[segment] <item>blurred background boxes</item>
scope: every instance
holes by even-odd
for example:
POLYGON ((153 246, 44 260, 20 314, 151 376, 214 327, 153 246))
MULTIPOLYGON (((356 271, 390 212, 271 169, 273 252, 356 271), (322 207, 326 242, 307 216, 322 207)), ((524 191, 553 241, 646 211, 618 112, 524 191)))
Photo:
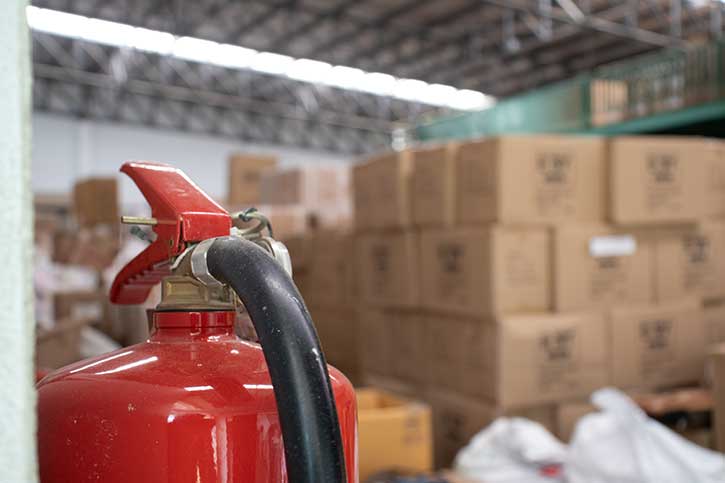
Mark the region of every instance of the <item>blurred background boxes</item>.
POLYGON ((275 156, 238 153, 230 155, 228 162, 228 181, 227 200, 229 204, 238 205, 253 206, 261 202, 260 185, 261 178, 264 173, 275 168, 278 162, 275 156))
MULTIPOLYGON (((709 140, 671 140, 653 145, 659 138, 613 138, 519 135, 434 145, 370 156, 355 165, 277 166, 270 157, 235 157, 229 168, 250 172, 234 189, 255 195, 253 204, 271 220, 275 235, 287 244, 293 263, 294 279, 312 314, 328 361, 342 370, 357 385, 380 389, 404 398, 389 407, 390 396, 361 396, 371 404, 362 414, 409 413, 411 407, 426 407, 434 449, 436 467, 446 466, 469 438, 499 416, 522 416, 537 420, 566 440, 578 418, 592 410, 586 400, 592 391, 611 384, 629 391, 679 389, 703 383, 707 346, 725 339, 725 257, 718 247, 725 244, 725 221, 717 210, 706 209, 704 197, 714 200, 725 194, 714 180, 707 191, 703 165, 715 172, 720 168, 719 144, 709 140), (647 189, 677 209, 651 213, 626 200, 625 217, 617 211, 621 198, 641 196, 647 189), (650 159, 678 159, 672 174, 653 174, 650 159), (696 168, 687 162, 685 147, 695 153, 710 153, 696 168), (670 188, 646 186, 648 176, 671 181, 670 188), (679 198, 693 204, 684 208, 679 198)), ((93 326, 124 345, 144 338, 147 327, 141 306, 122 311, 103 307, 98 272, 122 265, 123 251, 130 250, 128 233, 113 231, 106 222, 84 228, 49 202, 36 241, 49 249, 62 276, 87 280, 71 290, 50 290, 51 323, 43 337, 44 365, 78 358, 79 326, 93 326)), ((423 472, 432 465, 429 459, 404 455, 424 448, 377 435, 365 467, 372 471, 404 463, 423 472)), ((244 211, 253 202, 236 200, 229 210, 244 211)), ((253 339, 255 333, 240 321, 240 334, 253 339)))

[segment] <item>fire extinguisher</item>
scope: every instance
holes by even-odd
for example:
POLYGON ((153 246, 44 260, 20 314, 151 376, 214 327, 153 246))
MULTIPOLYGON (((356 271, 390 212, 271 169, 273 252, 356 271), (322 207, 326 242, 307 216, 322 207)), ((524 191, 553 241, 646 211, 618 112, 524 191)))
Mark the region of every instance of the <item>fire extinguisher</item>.
POLYGON ((111 302, 134 305, 145 301, 153 285, 162 283, 162 299, 152 314, 153 328, 148 341, 59 369, 38 382, 38 445, 41 482, 168 483, 330 483, 357 482, 357 428, 354 390, 342 373, 327 365, 305 303, 292 281, 289 255, 283 244, 257 229, 241 230, 234 227, 230 215, 203 192, 180 170, 162 164, 131 162, 120 169, 134 180, 152 208, 152 218, 137 221, 154 225, 155 240, 119 272, 111 288, 111 302), (234 332, 235 310, 241 302, 255 325, 260 345, 238 339, 234 332))

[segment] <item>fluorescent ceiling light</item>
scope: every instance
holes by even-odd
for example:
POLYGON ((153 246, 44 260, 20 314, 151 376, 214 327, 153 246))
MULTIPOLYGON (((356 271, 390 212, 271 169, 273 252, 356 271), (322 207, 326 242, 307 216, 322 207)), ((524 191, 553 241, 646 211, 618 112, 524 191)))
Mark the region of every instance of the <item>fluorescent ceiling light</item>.
POLYGON ((332 65, 325 62, 302 58, 293 62, 285 73, 287 77, 302 81, 319 83, 323 83, 332 67, 332 65))
POLYGON ((251 58, 249 67, 253 70, 264 73, 281 75, 287 70, 288 66, 294 62, 293 58, 288 56, 269 52, 260 52, 251 58))
POLYGON ((32 6, 28 6, 25 11, 30 29, 64 37, 81 39, 101 44, 170 56, 188 61, 236 69, 247 69, 271 75, 281 76, 300 81, 325 85, 438 106, 445 106, 460 110, 478 110, 492 105, 495 99, 480 92, 439 84, 431 84, 415 79, 400 79, 384 73, 366 72, 360 69, 304 58, 298 59, 271 52, 261 52, 248 48, 186 36, 176 37, 168 32, 154 30, 32 6))
POLYGON ((396 84, 396 78, 388 74, 374 72, 372 73, 365 73, 364 77, 359 85, 354 87, 354 89, 383 96, 391 96, 396 84))

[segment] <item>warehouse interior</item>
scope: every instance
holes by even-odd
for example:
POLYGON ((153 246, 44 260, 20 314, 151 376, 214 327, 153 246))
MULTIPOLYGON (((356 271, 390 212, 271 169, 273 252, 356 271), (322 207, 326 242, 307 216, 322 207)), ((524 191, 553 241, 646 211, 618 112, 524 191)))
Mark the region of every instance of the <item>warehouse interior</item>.
POLYGON ((725 47, 722 0, 12 0, 0 3, 0 120, 0 185, 6 270, 0 289, 0 481, 14 483, 88 481, 120 482, 459 483, 725 483, 725 47))

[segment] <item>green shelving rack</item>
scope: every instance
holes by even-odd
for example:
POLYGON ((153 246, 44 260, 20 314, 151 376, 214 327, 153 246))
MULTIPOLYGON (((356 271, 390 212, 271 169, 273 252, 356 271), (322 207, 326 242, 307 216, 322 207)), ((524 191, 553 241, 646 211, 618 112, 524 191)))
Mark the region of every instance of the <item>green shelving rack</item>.
POLYGON ((685 49, 667 50, 600 67, 589 73, 526 94, 505 99, 488 109, 424 122, 414 128, 415 137, 420 140, 440 140, 461 139, 508 133, 571 133, 588 134, 667 133, 698 134, 725 137, 725 82, 723 67, 725 60, 724 42, 714 42, 685 49))

